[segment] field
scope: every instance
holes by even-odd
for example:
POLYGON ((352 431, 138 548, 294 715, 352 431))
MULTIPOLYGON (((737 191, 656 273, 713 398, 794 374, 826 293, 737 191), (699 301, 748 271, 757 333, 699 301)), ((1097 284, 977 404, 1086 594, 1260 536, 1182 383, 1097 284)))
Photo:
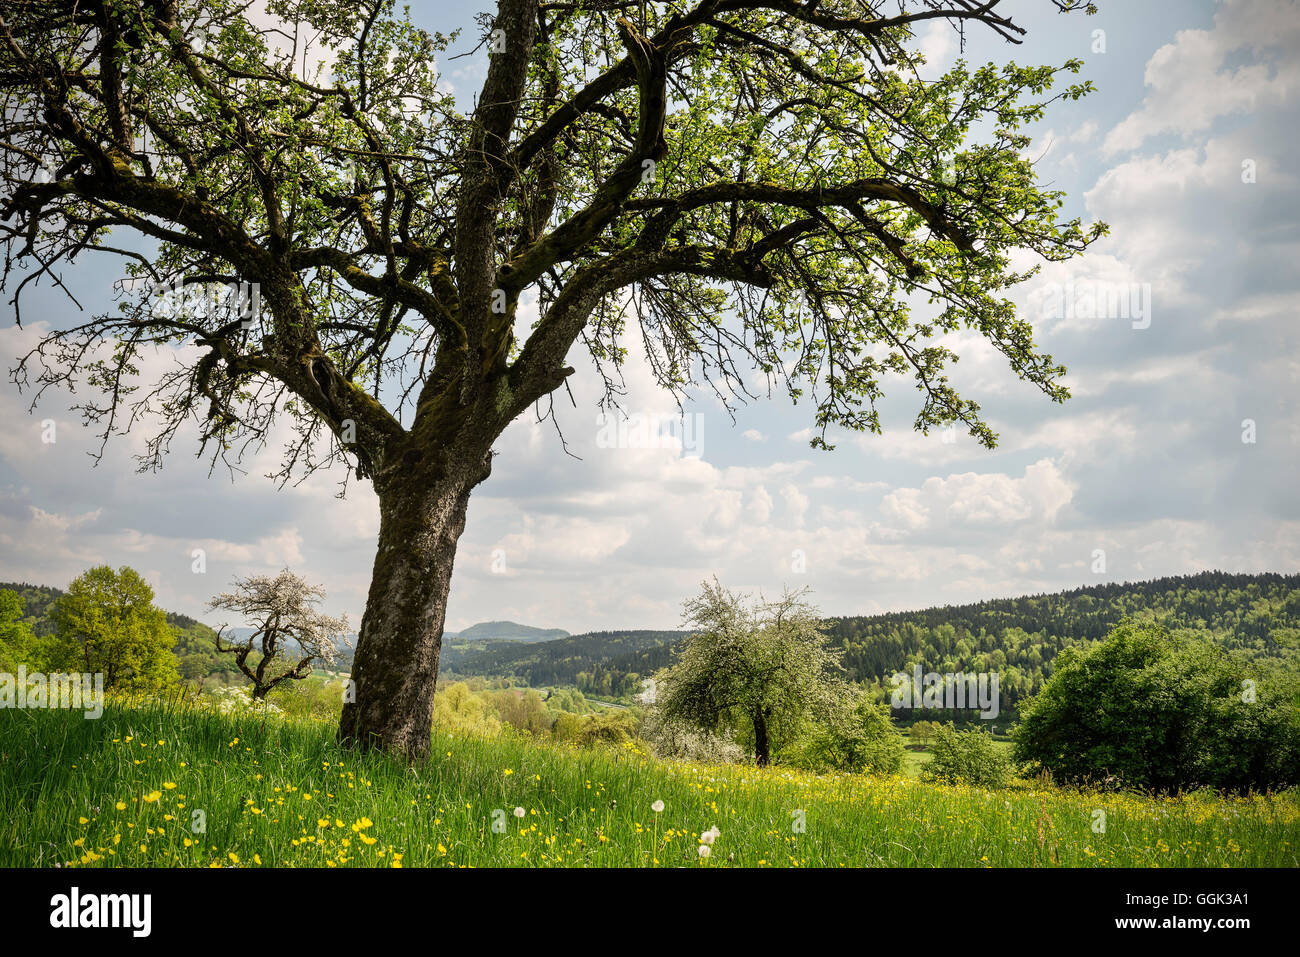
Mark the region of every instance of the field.
POLYGON ((489 740, 434 736, 434 759, 416 771, 378 755, 359 755, 339 749, 326 722, 228 715, 170 704, 109 702, 101 720, 84 720, 77 711, 0 711, 0 866, 308 866, 955 866, 959 867, 1052 866, 1300 866, 1300 800, 1295 793, 1230 799, 1202 793, 1176 798, 1086 794, 1028 782, 1003 791, 928 785, 905 775, 886 779, 659 762, 632 748, 618 752, 572 749, 513 736, 489 740), (699 855, 699 834, 715 826, 720 832, 707 858, 699 855))

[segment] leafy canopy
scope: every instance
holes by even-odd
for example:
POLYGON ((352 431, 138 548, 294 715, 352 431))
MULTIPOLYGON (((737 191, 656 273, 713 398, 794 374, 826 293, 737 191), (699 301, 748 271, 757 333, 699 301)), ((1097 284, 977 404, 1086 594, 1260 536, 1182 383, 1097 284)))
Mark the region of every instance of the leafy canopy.
POLYGON ((153 590, 138 572, 126 565, 116 570, 106 565, 91 568, 70 583, 66 592, 51 605, 50 616, 56 624, 56 643, 48 653, 50 670, 104 673, 104 688, 148 692, 166 689, 176 681, 176 661, 172 650, 176 642, 176 633, 166 620, 166 613, 153 605, 153 590))
MULTIPOLYGON (((126 263, 117 310, 51 333, 14 371, 17 382, 41 389, 86 378, 101 390, 80 408, 108 436, 150 416, 156 423, 140 465, 156 468, 182 423, 197 422, 205 450, 233 465, 286 412, 298 428, 280 477, 343 457, 382 489, 431 448, 487 446, 507 422, 565 382, 572 345, 584 346, 616 401, 626 349, 643 343, 658 381, 679 393, 709 383, 727 404, 754 394, 752 377, 812 402, 821 446, 830 427, 880 431, 877 404, 891 378, 910 379, 922 398, 916 429, 960 421, 986 446, 996 441, 974 401, 956 394, 947 377, 950 332, 974 329, 1004 354, 1012 371, 1060 402, 1062 367, 1035 346, 1030 324, 1016 316, 1007 291, 1034 273, 1012 262, 1073 257, 1106 229, 1060 218, 1061 193, 1038 185, 1024 130, 1054 100, 1084 96, 1088 83, 1050 90, 1079 60, 1056 67, 957 63, 939 78, 924 78, 914 31, 938 19, 1019 42, 1024 31, 991 3, 756 0, 505 0, 478 24, 488 72, 468 111, 438 78, 437 60, 456 39, 418 29, 388 0, 268 0, 273 26, 239 0, 13 0, 0 17, 0 94, 4 105, 0 233, 15 310, 30 283, 60 283, 60 269, 86 255, 107 252, 126 263), (158 383, 136 382, 141 359, 156 345, 190 346, 158 383), (239 295, 210 293, 214 284, 256 284, 239 295)), ((1092 6, 1055 0, 1063 12, 1092 6)))
POLYGON ((1167 792, 1204 787, 1229 790, 1263 790, 1300 784, 1300 683, 1286 667, 1265 667, 1263 661, 1247 664, 1201 638, 1174 634, 1151 622, 1128 620, 1116 627, 1106 639, 1084 651, 1068 647, 1058 657, 1054 675, 1021 712, 1021 722, 1014 732, 1014 757, 1032 770, 1047 770, 1060 780, 1167 792))

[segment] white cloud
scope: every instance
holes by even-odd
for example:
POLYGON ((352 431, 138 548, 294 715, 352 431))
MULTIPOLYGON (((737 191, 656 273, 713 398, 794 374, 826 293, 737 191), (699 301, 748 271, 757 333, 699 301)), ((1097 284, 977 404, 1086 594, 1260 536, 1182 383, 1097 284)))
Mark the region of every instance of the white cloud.
POLYGON ((1007 526, 1029 521, 1052 523, 1063 506, 1070 502, 1074 490, 1053 461, 1045 458, 1027 467, 1024 476, 1018 479, 1001 473, 981 474, 970 472, 927 479, 920 488, 900 488, 886 495, 882 502, 881 511, 884 517, 909 531, 927 529, 939 525, 988 525, 1007 526))
POLYGON ((1108 132, 1102 148, 1107 155, 1138 148, 1147 138, 1164 133, 1187 135, 1205 132, 1218 117, 1246 113, 1293 101, 1300 86, 1300 5, 1292 0, 1228 0, 1219 7, 1211 30, 1179 30, 1173 43, 1160 47, 1148 61, 1144 78, 1148 93, 1141 107, 1108 132), (1236 54, 1249 54, 1250 61, 1235 65, 1230 62, 1236 54))

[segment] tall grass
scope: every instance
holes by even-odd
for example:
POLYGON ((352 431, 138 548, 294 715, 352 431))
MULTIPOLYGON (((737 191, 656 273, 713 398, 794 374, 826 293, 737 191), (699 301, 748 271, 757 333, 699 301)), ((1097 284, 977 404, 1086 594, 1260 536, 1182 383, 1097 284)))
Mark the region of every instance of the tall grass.
POLYGON ((1297 866, 1300 862, 1300 802, 1295 793, 1229 798, 1200 794, 1177 798, 1087 794, 1028 784, 1002 791, 925 784, 902 776, 885 779, 660 762, 637 751, 578 750, 513 736, 489 740, 435 735, 433 760, 415 769, 377 754, 359 754, 339 748, 328 723, 222 714, 180 704, 109 702, 101 720, 85 720, 77 711, 0 711, 0 866, 775 866, 1297 866), (715 824, 721 832, 706 859, 699 856, 699 835, 715 824), (197 811, 206 827, 196 834, 197 811))

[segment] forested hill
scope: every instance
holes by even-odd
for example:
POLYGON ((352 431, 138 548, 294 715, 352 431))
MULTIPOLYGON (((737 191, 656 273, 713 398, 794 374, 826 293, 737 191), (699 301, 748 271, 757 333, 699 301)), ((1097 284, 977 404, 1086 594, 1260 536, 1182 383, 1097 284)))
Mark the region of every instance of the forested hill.
POLYGON ((1025 695, 1036 692, 1051 671, 1051 661, 1062 648, 1100 639, 1125 616, 1155 620, 1172 631, 1185 630, 1206 635, 1224 647, 1255 656, 1293 655, 1300 644, 1300 575, 1222 573, 1218 571, 1139 582, 1088 586, 1062 592, 864 617, 837 618, 829 630, 837 645, 844 649, 844 663, 856 680, 886 682, 895 671, 907 670, 919 662, 928 672, 998 671, 1004 703, 1012 708, 1025 695))
POLYGON ((59 588, 23 583, 8 583, 0 582, 0 590, 10 590, 16 593, 23 602, 23 613, 24 621, 31 625, 35 634, 40 636, 54 633, 54 625, 47 615, 49 607, 63 592, 59 588))
POLYGON ((460 675, 507 676, 520 678, 534 687, 553 685, 573 686, 589 694, 622 697, 638 691, 641 675, 647 675, 670 663, 672 647, 686 632, 633 630, 592 632, 540 643, 523 645, 517 642, 488 642, 484 648, 453 640, 445 643, 440 660, 440 669, 449 677, 460 675))
MULTIPOLYGON (((1172 630, 1186 629, 1208 635, 1225 647, 1256 655, 1274 656, 1300 645, 1300 575, 1204 573, 1141 582, 1087 586, 1061 592, 888 614, 831 619, 829 631, 835 644, 844 650, 844 662, 854 680, 886 684, 891 675, 919 663, 929 672, 998 671, 1004 707, 1011 709, 1026 695, 1037 691, 1052 669, 1052 661, 1062 648, 1099 639, 1125 616, 1154 619, 1172 630)), ((627 631, 591 633, 526 647, 491 645, 484 650, 447 648, 443 665, 454 673, 517 677, 535 685, 572 685, 592 694, 628 694, 639 686, 640 678, 672 662, 672 648, 684 637, 682 632, 627 631)))

